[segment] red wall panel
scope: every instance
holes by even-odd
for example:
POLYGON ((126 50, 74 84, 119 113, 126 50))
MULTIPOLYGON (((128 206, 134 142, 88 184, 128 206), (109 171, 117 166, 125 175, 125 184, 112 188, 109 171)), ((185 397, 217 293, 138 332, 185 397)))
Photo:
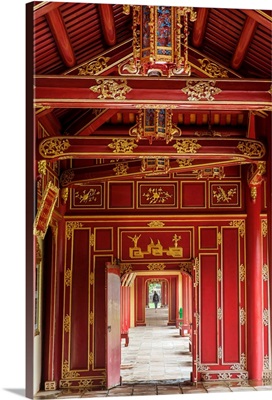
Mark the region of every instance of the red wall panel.
POLYGON ((201 278, 200 282, 200 304, 201 326, 201 363, 207 364, 212 363, 217 363, 217 349, 218 345, 217 332, 217 255, 204 255, 202 254, 200 258, 200 266, 201 270, 200 274, 201 278))
POLYGON ((109 186, 109 208, 132 208, 134 207, 133 196, 133 183, 129 182, 123 182, 121 183, 110 183, 109 186))
POLYGON ((70 355, 70 365, 71 369, 79 370, 80 369, 88 369, 88 302, 89 294, 88 292, 89 282, 88 278, 89 274, 89 255, 87 249, 89 249, 89 230, 75 230, 73 239, 73 257, 72 280, 71 316, 70 355))
POLYGON ((239 243, 238 232, 235 228, 233 229, 223 229, 222 240, 223 245, 222 250, 223 277, 222 281, 223 285, 223 363, 239 363, 239 270, 238 247, 239 243))

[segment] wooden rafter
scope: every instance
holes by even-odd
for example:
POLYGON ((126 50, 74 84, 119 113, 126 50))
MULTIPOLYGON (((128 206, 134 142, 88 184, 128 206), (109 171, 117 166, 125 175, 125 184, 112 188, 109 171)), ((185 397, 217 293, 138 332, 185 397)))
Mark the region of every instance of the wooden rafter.
POLYGON ((231 66, 234 70, 238 70, 242 64, 252 40, 253 37, 257 26, 257 22, 251 18, 247 17, 237 45, 231 61, 231 66))
POLYGON ((103 32, 106 43, 110 46, 114 46, 116 43, 116 32, 114 18, 112 6, 111 4, 98 4, 103 32))
POLYGON ((80 119, 79 123, 75 124, 75 125, 70 127, 69 132, 69 134, 74 135, 83 136, 87 136, 92 134, 100 127, 109 119, 114 115, 116 114, 117 110, 111 109, 105 109, 100 112, 97 116, 92 115, 94 114, 88 115, 88 116, 87 120, 83 118, 80 119))
POLYGON ((57 9, 60 5, 64 4, 61 2, 43 2, 35 6, 34 7, 34 11, 33 16, 34 20, 39 18, 47 14, 51 11, 57 9))
POLYGON ((242 11, 251 18, 253 19, 260 24, 270 30, 270 33, 272 30, 272 18, 268 15, 260 11, 251 10, 245 9, 242 10, 242 11))
POLYGON ((197 20, 194 22, 193 31, 192 41, 194 46, 198 48, 199 47, 201 47, 205 34, 208 17, 209 11, 207 8, 199 8, 197 11, 197 20))

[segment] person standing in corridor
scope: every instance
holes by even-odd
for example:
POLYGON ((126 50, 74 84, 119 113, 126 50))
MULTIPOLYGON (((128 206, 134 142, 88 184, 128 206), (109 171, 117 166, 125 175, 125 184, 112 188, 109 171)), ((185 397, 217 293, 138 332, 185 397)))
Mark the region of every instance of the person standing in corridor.
POLYGON ((155 307, 156 310, 157 308, 157 307, 159 300, 159 296, 156 291, 154 291, 153 300, 155 307))

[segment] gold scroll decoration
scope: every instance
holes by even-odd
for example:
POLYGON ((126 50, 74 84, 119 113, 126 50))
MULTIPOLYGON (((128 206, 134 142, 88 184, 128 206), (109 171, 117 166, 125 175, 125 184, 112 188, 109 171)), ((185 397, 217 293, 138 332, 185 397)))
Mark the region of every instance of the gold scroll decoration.
POLYGON ((39 148, 39 152, 41 156, 46 157, 57 156, 63 154, 70 146, 69 140, 67 139, 63 139, 49 138, 51 139, 46 139, 40 144, 39 148))
POLYGON ((101 56, 96 59, 78 68, 78 75, 83 76, 89 75, 91 76, 99 74, 102 70, 108 66, 107 63, 110 59, 109 57, 105 57, 101 56))

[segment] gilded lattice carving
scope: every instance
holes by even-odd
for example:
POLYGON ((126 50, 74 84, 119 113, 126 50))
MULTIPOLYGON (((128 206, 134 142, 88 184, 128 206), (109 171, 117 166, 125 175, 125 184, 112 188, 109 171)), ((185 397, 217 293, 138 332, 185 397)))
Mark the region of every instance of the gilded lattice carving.
POLYGON ((83 226, 83 224, 79 222, 74 221, 72 222, 67 222, 66 225, 66 236, 68 240, 70 240, 72 236, 73 230, 79 228, 83 226))
POLYGON ((95 93, 99 93, 98 98, 103 99, 115 99, 117 100, 126 99, 126 94, 132 89, 127 85, 127 81, 124 79, 119 79, 119 84, 117 80, 109 79, 96 79, 96 81, 97 85, 91 86, 89 89, 95 93))
POLYGON ((63 328, 64 326, 64 331, 67 333, 69 333, 70 329, 70 316, 68 315, 66 315, 64 319, 63 328))
POLYGON ((47 168, 46 161, 47 160, 42 160, 38 162, 38 173, 44 175, 46 175, 47 168))
POLYGON ((79 379, 78 386, 81 387, 86 388, 90 388, 94 386, 94 383, 92 379, 81 379, 80 381, 79 379))
POLYGON ((91 272, 89 277, 89 281, 90 285, 93 285, 94 283, 94 274, 95 273, 91 272))
POLYGON ((246 321, 246 312, 242 307, 240 310, 240 325, 245 325, 246 321))
POLYGON ((263 377, 262 375, 263 380, 263 384, 266 385, 271 385, 272 383, 272 372, 270 369, 269 371, 265 370, 264 372, 263 370, 263 377))
POLYGON ((242 141, 240 142, 239 142, 237 147, 240 152, 247 156, 251 158, 260 158, 264 156, 265 154, 265 148, 262 144, 258 142, 246 141, 242 141))
POLYGON ((99 74, 103 69, 107 67, 107 63, 110 59, 111 58, 107 57, 100 56, 95 60, 83 65, 82 67, 78 68, 78 75, 82 76, 91 75, 91 76, 99 74))
POLYGON ((75 192, 75 197, 78 198, 80 203, 89 203, 96 202, 99 195, 100 195, 100 193, 97 189, 93 188, 91 188, 87 191, 88 190, 84 190, 81 192, 75 192))
POLYGON ((128 163, 118 163, 120 164, 116 164, 115 168, 113 168, 113 170, 117 176, 127 175, 129 167, 128 168, 128 163))
POLYGON ((213 78, 224 78, 228 77, 228 72, 225 68, 221 67, 207 58, 202 58, 204 59, 198 59, 199 62, 201 66, 201 70, 213 78))
POLYGON ((264 309, 263 312, 263 322, 264 326, 268 326, 269 324, 269 311, 268 309, 264 309))
POLYGON ((146 225, 150 226, 149 227, 155 228, 159 228, 164 226, 165 224, 163 222, 159 221, 152 221, 146 225))
POLYGON ((230 201, 236 193, 236 188, 232 188, 226 191, 220 186, 219 186, 215 189, 217 190, 213 190, 213 197, 215 197, 217 201, 217 203, 222 203, 226 202, 229 203, 230 201))
POLYGON ((46 381, 45 384, 45 391, 55 391, 57 389, 57 385, 56 381, 46 381))
POLYGON ((60 178, 60 182, 62 186, 65 186, 69 184, 73 179, 75 175, 74 171, 71 169, 64 171, 61 176, 60 178))
POLYGON ((51 138, 53 139, 48 139, 41 143, 40 147, 39 148, 40 154, 43 156, 57 156, 64 153, 64 151, 68 149, 70 146, 69 140, 67 139, 55 139, 51 138))
POLYGON ((70 371, 69 369, 69 365, 68 360, 65 360, 62 366, 62 377, 63 379, 70 378, 75 378, 80 376, 80 374, 76 371, 70 371))
POLYGON ((147 265, 147 268, 152 271, 160 271, 164 270, 166 266, 164 265, 166 264, 160 263, 151 263, 147 265))
POLYGON ((193 268, 195 271, 195 280, 194 285, 195 287, 199 285, 200 277, 199 265, 199 261, 197 257, 196 256, 195 263, 195 264, 193 268))
POLYGON ((71 269, 67 269, 65 272, 65 284, 67 287, 71 286, 72 274, 72 273, 71 269))
POLYGON ((263 237, 266 237, 267 235, 268 230, 267 225, 267 220, 262 220, 262 233, 263 237))
POLYGON ((239 220, 234 220, 236 221, 231 221, 230 224, 231 226, 236 227, 237 227, 239 231, 239 235, 242 237, 244 237, 245 233, 245 221, 239 220))
POLYGON ((246 369, 247 367, 247 359, 245 353, 242 353, 240 357, 240 361, 242 368, 240 369, 246 369))
POLYGON ((241 264, 239 267, 239 278, 241 282, 244 282, 245 281, 246 273, 246 269, 244 264, 241 264))
POLYGON ((209 81, 193 81, 191 80, 186 82, 186 87, 182 89, 183 92, 188 95, 188 100, 191 101, 198 101, 202 100, 213 101, 214 99, 214 95, 220 94, 221 90, 215 86, 216 82, 211 80, 209 81))
POLYGON ((147 192, 142 194, 143 198, 144 196, 149 203, 149 204, 164 203, 170 198, 173 196, 166 191, 164 191, 161 187, 159 188, 152 188, 150 187, 147 192))
POLYGON ((264 358, 263 366, 264 370, 269 370, 269 366, 270 368, 269 363, 270 365, 269 360, 269 356, 267 355, 265 355, 264 358))
POLYGON ((217 374, 218 381, 219 380, 230 380, 232 377, 232 373, 224 372, 222 373, 217 374))
POLYGON ((264 264, 262 268, 262 276, 264 281, 268 281, 269 277, 269 269, 267 264, 264 264))
POLYGON ((132 265, 130 264, 121 263, 120 266, 120 273, 121 275, 132 272, 132 265))
POLYGON ((112 149, 114 153, 124 153, 126 154, 133 153, 134 149, 138 147, 138 145, 133 142, 136 140, 132 139, 116 139, 116 138, 111 141, 113 142, 109 144, 108 147, 112 149))
POLYGON ((176 150, 178 154, 189 153, 193 154, 197 152, 197 150, 201 148, 201 145, 199 144, 197 139, 183 139, 179 141, 177 139, 176 144, 173 145, 173 146, 176 150))
POLYGON ((94 321, 94 313, 92 312, 90 312, 89 317, 89 324, 92 325, 93 325, 94 321))
POLYGON ((180 263, 180 271, 186 273, 190 275, 192 275, 192 264, 187 262, 183 262, 185 263, 180 263))

